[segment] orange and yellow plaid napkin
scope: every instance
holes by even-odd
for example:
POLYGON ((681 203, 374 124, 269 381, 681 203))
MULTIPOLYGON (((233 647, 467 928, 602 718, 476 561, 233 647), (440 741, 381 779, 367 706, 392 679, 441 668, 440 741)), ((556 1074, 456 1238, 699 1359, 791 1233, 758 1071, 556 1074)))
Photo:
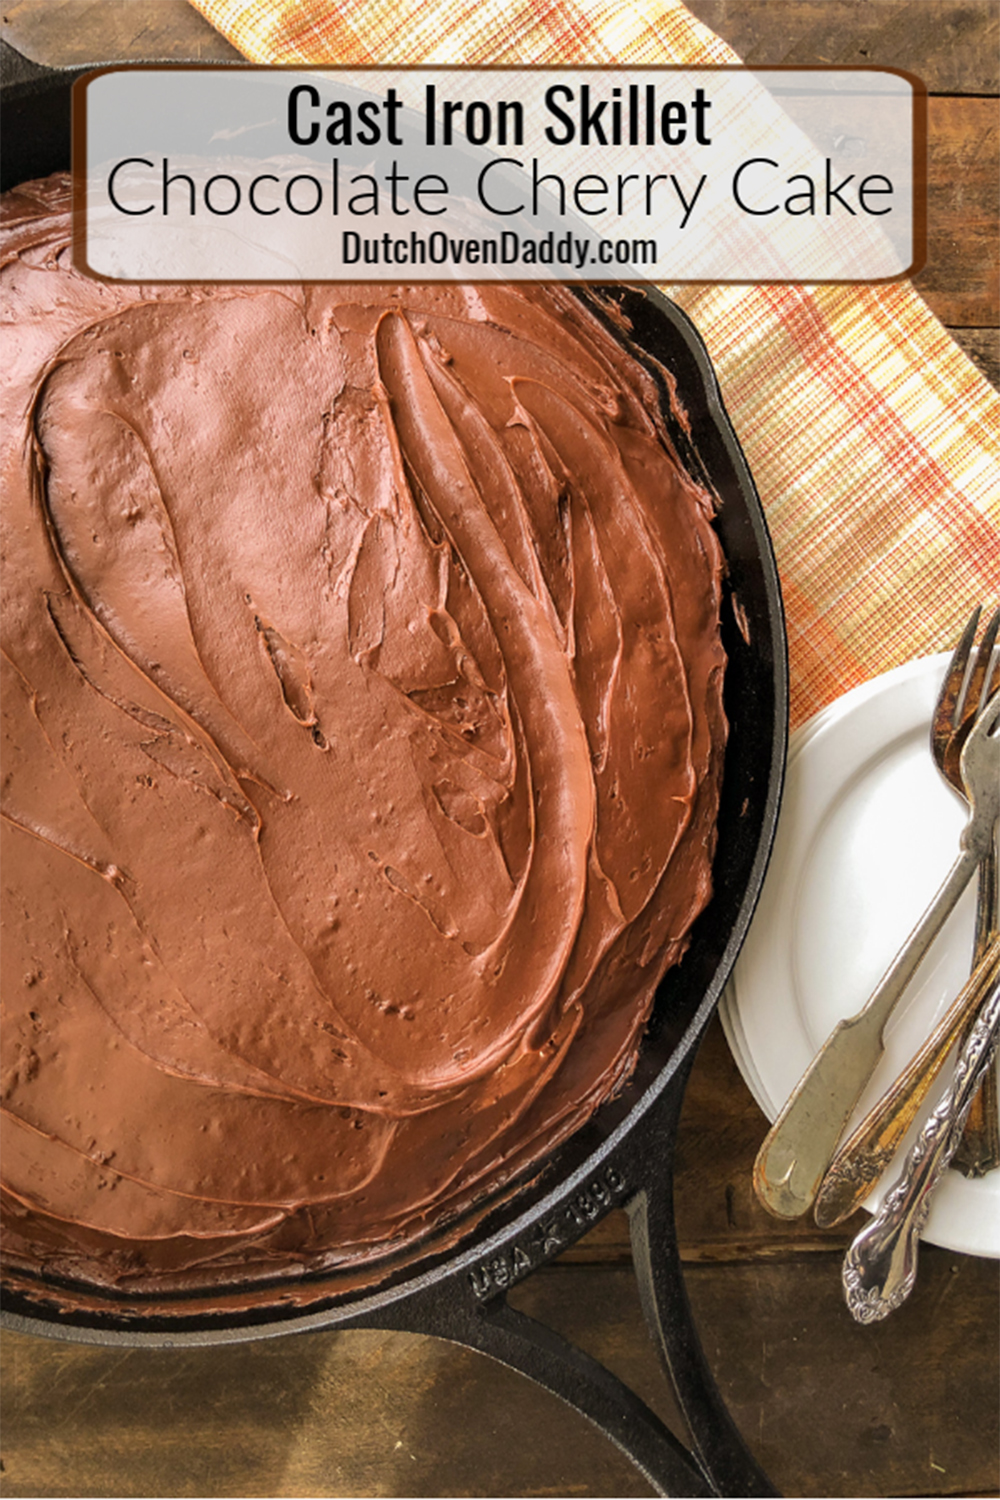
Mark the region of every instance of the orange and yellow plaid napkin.
MULTIPOLYGON (((1000 400, 909 284, 875 286, 684 286, 664 288, 696 323, 714 360, 725 402, 763 499, 781 573, 790 646, 793 726, 846 690, 902 662, 953 645, 972 605, 1000 594, 1000 400)), ((675 0, 484 0, 194 0, 205 16, 253 62, 310 65, 437 64, 634 65, 738 63, 735 53, 675 0)))

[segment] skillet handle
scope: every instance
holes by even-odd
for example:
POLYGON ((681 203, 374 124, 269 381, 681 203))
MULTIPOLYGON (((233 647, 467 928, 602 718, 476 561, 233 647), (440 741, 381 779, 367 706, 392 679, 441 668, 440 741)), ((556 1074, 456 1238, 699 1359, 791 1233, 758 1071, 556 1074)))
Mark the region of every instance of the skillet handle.
POLYGON ((672 1165, 681 1106, 694 1055, 676 1068, 642 1126, 606 1163, 624 1180, 641 1185, 627 1199, 635 1266, 644 1313, 692 1436, 695 1451, 690 1453, 634 1391, 597 1361, 544 1324, 512 1308, 500 1287, 478 1301, 463 1274, 425 1287, 363 1319, 363 1326, 429 1334, 476 1350, 521 1373, 589 1419, 636 1466, 659 1495, 757 1497, 778 1494, 746 1446, 720 1395, 701 1347, 685 1286, 674 1221, 672 1165))
POLYGON ((673 1201, 673 1167, 678 1124, 686 1084, 697 1050, 680 1066, 674 1087, 665 1090, 642 1141, 643 1162, 632 1168, 635 1178, 646 1185, 627 1203, 634 1264, 644 1316, 659 1349, 692 1437, 695 1455, 718 1496, 759 1497, 779 1494, 749 1451, 719 1391, 703 1351, 686 1288, 676 1231, 673 1201))
POLYGON ((657 1415, 629 1387, 597 1361, 543 1323, 512 1308, 503 1294, 479 1305, 455 1296, 455 1288, 433 1288, 420 1298, 381 1312, 375 1326, 431 1334, 479 1352, 524 1375, 591 1421, 644 1475, 659 1496, 709 1497, 717 1494, 700 1466, 657 1415))

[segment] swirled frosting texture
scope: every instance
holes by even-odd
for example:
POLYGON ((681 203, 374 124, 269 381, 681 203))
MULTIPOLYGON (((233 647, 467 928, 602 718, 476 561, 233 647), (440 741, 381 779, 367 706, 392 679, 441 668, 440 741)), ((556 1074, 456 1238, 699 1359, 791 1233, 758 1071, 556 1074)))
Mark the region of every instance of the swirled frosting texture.
POLYGON ((4 536, 4 1188, 11 1263, 131 1288, 184 1287, 357 1263, 438 1228, 549 1151, 621 1085, 633 1063, 656 985, 708 898, 724 726, 718 621, 721 562, 709 497, 681 470, 666 434, 654 381, 575 297, 559 287, 280 286, 106 286, 76 274, 68 261, 67 181, 55 178, 8 196, 5 219, 4 536))

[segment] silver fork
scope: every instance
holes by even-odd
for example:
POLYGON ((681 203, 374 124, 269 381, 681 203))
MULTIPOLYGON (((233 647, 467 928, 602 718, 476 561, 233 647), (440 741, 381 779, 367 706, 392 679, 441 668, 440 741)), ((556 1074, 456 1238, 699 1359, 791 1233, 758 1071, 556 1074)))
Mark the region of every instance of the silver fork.
MULTIPOLYGON (((860 1203, 887 1168, 956 1042, 963 1047, 992 978, 984 959, 997 942, 997 861, 995 844, 989 848, 979 868, 975 945, 970 981, 916 1055, 836 1153, 817 1194, 814 1210, 816 1222, 823 1228, 841 1221, 860 1203)), ((982 704, 1000 687, 1000 660, 992 661, 1000 623, 1000 609, 995 610, 976 647, 975 642, 983 610, 975 608, 945 672, 932 720, 930 739, 933 758, 943 778, 967 801, 960 765, 961 750, 982 704)), ((995 1065, 983 1073, 982 1084, 971 1103, 961 1140, 950 1163, 971 1176, 983 1174, 999 1163, 995 1065)))
POLYGON ((885 1173, 957 1043, 960 1051, 989 993, 1000 978, 1000 937, 994 937, 954 1002, 897 1079, 838 1150, 822 1182, 814 1206, 815 1223, 825 1228, 840 1222, 856 1208, 885 1173))
MULTIPOLYGON (((1000 624, 1000 609, 994 610, 973 656, 973 648, 982 610, 974 609, 952 658, 937 703, 931 729, 932 755, 942 775, 961 796, 965 796, 959 763, 961 749, 981 704, 1000 686, 1000 658, 991 662, 1000 624)), ((967 1176, 980 1176, 1000 1165, 1000 1124, 998 1120, 997 1065, 985 1071, 981 1086, 972 1102, 961 1139, 951 1162, 967 1176)), ((973 961, 974 969, 998 931, 998 877, 996 848, 990 849, 980 866, 973 961)))
POLYGON ((909 1153, 902 1174, 887 1194, 879 1211, 854 1240, 845 1258, 841 1279, 849 1309, 857 1322, 868 1323, 883 1319, 904 1301, 915 1283, 919 1237, 930 1210, 933 1191, 952 1158, 975 1091, 995 1058, 1000 1021, 1000 986, 995 979, 960 1053, 952 1086, 925 1123, 909 1153))
POLYGON ((971 812, 961 836, 959 855, 934 899, 882 978, 866 1005, 853 1017, 840 1021, 808 1068, 765 1139, 754 1166, 754 1187, 763 1205, 780 1217, 796 1217, 810 1208, 856 1102, 866 1086, 884 1049, 882 1029, 941 927, 993 843, 1000 809, 1000 736, 991 735, 1000 715, 1000 692, 992 697, 968 735, 960 760, 971 812))
MULTIPOLYGON (((845 1257, 842 1280, 849 1309, 856 1320, 865 1324, 886 1317, 910 1294, 916 1275, 919 1235, 929 1212, 932 1193, 953 1156, 975 1091, 995 1054, 1000 1026, 1000 986, 995 979, 959 1052, 954 1081, 922 1129, 908 1155, 902 1173, 886 1195, 879 1211, 854 1240, 845 1257)), ((995 693, 975 722, 961 753, 960 767, 974 822, 987 808, 992 817, 989 833, 995 840, 1000 812, 1000 692, 995 693)))

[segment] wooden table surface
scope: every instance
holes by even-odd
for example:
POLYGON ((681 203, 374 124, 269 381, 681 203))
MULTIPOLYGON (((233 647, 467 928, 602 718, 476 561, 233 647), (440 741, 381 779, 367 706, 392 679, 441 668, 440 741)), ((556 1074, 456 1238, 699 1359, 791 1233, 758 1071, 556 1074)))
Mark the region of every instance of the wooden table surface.
MULTIPOLYGON (((424 1336, 334 1331, 211 1350, 104 1350, 7 1334, 3 1343, 3 1492, 10 1496, 644 1495, 650 1490, 635 1470, 584 1420, 522 1378, 476 1355, 424 1336)), ((855 1224, 833 1232, 771 1220, 753 1200, 749 1170, 766 1123, 744 1086, 716 1022, 697 1060, 682 1119, 677 1160, 677 1211, 687 1282, 709 1361, 741 1431, 779 1490, 805 1496, 998 1494, 998 1265, 925 1246, 916 1291, 884 1325, 862 1328, 850 1320, 839 1293, 839 1260, 855 1224)), ((752 63, 870 63, 910 69, 929 87, 930 254, 916 286, 993 383, 1000 383, 997 204, 1000 5, 994 0, 689 0, 691 8, 752 63)), ((682 1433, 674 1402, 641 1319, 624 1216, 614 1213, 556 1263, 523 1282, 511 1299, 603 1360, 682 1433)), ((225 58, 236 54, 183 0, 12 0, 3 11, 3 35, 29 56, 53 64, 120 58, 225 58)))

